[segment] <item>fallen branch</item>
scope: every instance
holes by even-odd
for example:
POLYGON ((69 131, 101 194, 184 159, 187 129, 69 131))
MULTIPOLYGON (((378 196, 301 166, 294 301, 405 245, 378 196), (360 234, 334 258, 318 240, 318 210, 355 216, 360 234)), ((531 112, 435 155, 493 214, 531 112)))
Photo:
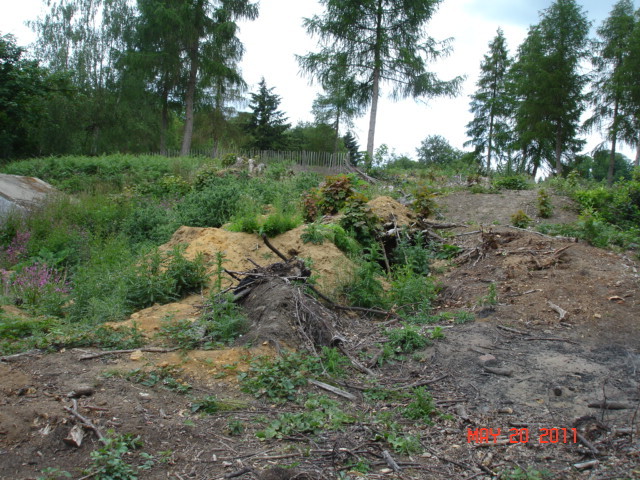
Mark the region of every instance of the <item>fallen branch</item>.
POLYGON ((43 351, 35 349, 37 350, 32 350, 15 354, 0 357, 0 362, 11 362, 19 358, 24 356, 28 356, 37 355, 43 353, 41 352, 43 351))
POLYGON ((528 333, 517 329, 500 325, 495 326, 499 329, 512 333, 523 335, 528 335, 528 333))
POLYGON ((580 345, 580 343, 572 340, 562 338, 554 337, 528 337, 521 340, 528 341, 554 341, 570 343, 576 345, 580 345))
POLYGON ((387 450, 383 450, 382 452, 382 456, 389 467, 395 472, 400 472, 401 468, 396 462, 387 450))
POLYGON ((401 386, 394 389, 395 391, 405 389, 411 388, 415 388, 432 384, 436 383, 448 377, 449 376, 447 373, 436 378, 431 380, 421 381, 408 385, 401 386))
POLYGON ((625 402, 608 401, 604 401, 596 402, 592 402, 588 404, 588 408, 598 408, 606 410, 617 410, 632 409, 635 407, 625 402))
POLYGON ((68 407, 64 407, 64 410, 68 412, 78 419, 83 425, 92 430, 103 444, 106 444, 106 440, 104 436, 98 428, 89 420, 80 414, 77 410, 77 403, 74 399, 73 403, 74 407, 72 408, 68 407))
POLYGON ((123 354, 132 353, 138 351, 156 353, 167 353, 179 350, 179 347, 170 348, 152 347, 148 347, 146 348, 119 350, 105 351, 94 354, 86 355, 80 357, 79 360, 86 360, 93 359, 113 354, 123 354))
POLYGON ((279 257, 284 261, 287 262, 290 260, 285 256, 276 248, 271 244, 266 235, 267 234, 262 234, 262 238, 266 246, 271 250, 279 257))
POLYGON ((556 305, 549 301, 547 301, 547 303, 550 307, 552 309, 558 313, 559 315, 559 320, 563 320, 568 313, 568 312, 563 309, 557 305, 556 305))
POLYGON ((585 446, 595 455, 598 455, 599 453, 598 449, 588 440, 586 438, 582 433, 576 430, 576 435, 578 439, 585 446))
POLYGON ((343 397, 348 399, 352 401, 357 401, 357 397, 354 395, 346 391, 325 383, 323 382, 312 379, 308 379, 309 383, 343 397))
POLYGON ((486 372, 494 374, 503 376, 507 376, 509 377, 513 375, 513 370, 509 369, 492 367, 485 366, 484 369, 486 372))
POLYGON ((239 477, 248 473, 254 472, 253 468, 249 467, 245 467, 237 471, 227 474, 222 478, 227 479, 239 477))

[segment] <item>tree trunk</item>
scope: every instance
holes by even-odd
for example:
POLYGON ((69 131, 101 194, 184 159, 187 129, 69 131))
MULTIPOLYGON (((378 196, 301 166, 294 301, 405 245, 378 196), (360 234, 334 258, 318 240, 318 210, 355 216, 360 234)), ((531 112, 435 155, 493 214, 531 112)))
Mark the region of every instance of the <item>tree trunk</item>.
POLYGON ((373 74, 373 81, 372 102, 370 116, 368 135, 367 148, 367 153, 370 159, 373 159, 374 143, 377 109, 379 93, 379 77, 380 73, 378 67, 375 67, 373 74))
POLYGON ((487 175, 489 175, 491 171, 491 163, 492 145, 493 135, 494 117, 492 113, 490 116, 490 122, 488 140, 487 164, 487 175))
POLYGON ((613 120, 612 129, 612 141, 609 162, 607 177, 607 185, 610 186, 613 184, 614 172, 615 167, 616 147, 618 131, 617 123, 618 125, 618 115, 619 103, 617 97, 614 104, 613 120))
POLYGON ((160 153, 163 155, 167 155, 167 142, 168 120, 168 89, 165 85, 162 92, 162 106, 161 119, 160 142, 160 153))
POLYGON ((561 161, 562 155, 562 126, 558 123, 556 129, 556 135, 555 158, 555 162, 556 176, 561 176, 563 169, 561 161))
POLYGON ((195 92, 197 80, 198 62, 198 46, 197 44, 190 49, 190 69, 185 100, 185 121, 182 146, 180 154, 184 156, 188 155, 191 148, 192 136, 193 136, 194 114, 195 92))
POLYGON ((376 24, 376 41, 374 57, 373 74, 372 100, 368 135, 367 146, 367 155, 369 156, 370 162, 373 158, 374 140, 379 92, 380 74, 381 43, 382 37, 382 14, 383 14, 381 2, 379 0, 376 24))
POLYGON ((333 155, 336 156, 338 148, 339 139, 339 135, 340 115, 341 115, 339 109, 336 115, 335 128, 335 137, 334 142, 333 155))

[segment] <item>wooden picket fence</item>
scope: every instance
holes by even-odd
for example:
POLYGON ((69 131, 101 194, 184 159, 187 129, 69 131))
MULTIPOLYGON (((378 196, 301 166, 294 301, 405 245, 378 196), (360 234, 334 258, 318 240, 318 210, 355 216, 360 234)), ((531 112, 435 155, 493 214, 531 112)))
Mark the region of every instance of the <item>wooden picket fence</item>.
MULTIPOLYGON (((308 171, 315 171, 319 173, 326 174, 348 173, 350 171, 349 154, 341 152, 335 154, 328 152, 288 151, 270 151, 246 150, 242 151, 234 150, 226 150, 218 148, 214 150, 210 149, 191 149, 189 156, 202 156, 214 158, 222 158, 229 153, 244 157, 256 159, 260 163, 271 164, 269 163, 284 162, 289 163, 296 167, 296 169, 308 171)), ((170 157, 176 157, 180 156, 180 150, 170 150, 164 155, 170 157)))

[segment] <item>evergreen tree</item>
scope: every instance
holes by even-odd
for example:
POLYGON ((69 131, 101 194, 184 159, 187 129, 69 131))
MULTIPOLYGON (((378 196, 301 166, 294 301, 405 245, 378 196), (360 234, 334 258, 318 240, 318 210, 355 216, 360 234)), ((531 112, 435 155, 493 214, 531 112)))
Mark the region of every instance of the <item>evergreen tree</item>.
POLYGON ((536 174, 540 159, 545 159, 558 175, 562 172, 562 157, 574 154, 582 148, 584 141, 577 139, 580 117, 585 108, 585 96, 583 92, 588 77, 579 70, 581 61, 587 57, 587 37, 589 26, 585 13, 575 0, 557 0, 543 12, 540 22, 530 28, 528 35, 518 52, 518 57, 511 71, 513 90, 517 102, 515 132, 524 162, 532 161, 532 174, 536 174))
POLYGON ((349 131, 343 136, 343 142, 349 154, 350 163, 356 167, 361 161, 362 155, 360 151, 360 147, 352 133, 349 131))
POLYGON ((315 78, 319 79, 321 84, 342 66, 346 66, 345 79, 357 86, 356 92, 367 92, 367 104, 371 104, 367 149, 369 156, 373 156, 376 117, 381 85, 390 84, 393 98, 417 98, 457 94, 462 78, 442 82, 434 73, 427 71, 427 62, 449 54, 448 41, 440 43, 425 35, 425 26, 442 0, 319 0, 326 10, 323 15, 305 19, 304 24, 309 34, 319 36, 320 51, 298 58, 303 71, 315 78))
POLYGON ((629 0, 620 0, 614 6, 609 16, 597 30, 599 38, 594 43, 595 54, 591 60, 595 68, 591 99, 594 110, 593 116, 584 125, 589 131, 595 126, 606 131, 607 137, 611 144, 608 167, 607 182, 610 186, 614 179, 614 171, 616 163, 616 148, 618 139, 626 132, 633 131, 633 117, 629 108, 625 103, 630 97, 625 94, 624 67, 630 53, 629 42, 634 26, 634 17, 633 2, 629 0), (607 126, 603 128, 603 123, 609 121, 607 126))
POLYGON ((507 75, 510 64, 505 38, 502 30, 498 29, 496 36, 489 45, 489 54, 484 56, 484 60, 481 64, 481 74, 477 84, 478 89, 472 97, 471 108, 474 118, 467 126, 467 134, 472 140, 464 145, 474 145, 477 154, 486 151, 486 171, 491 172, 491 161, 494 148, 498 156, 505 149, 509 134, 508 118, 511 112, 511 104, 507 89, 507 75))
POLYGON ((253 138, 251 146, 258 150, 280 150, 286 148, 287 142, 285 132, 291 125, 285 122, 287 119, 283 111, 278 110, 281 100, 280 96, 273 93, 274 87, 268 88, 263 77, 259 84, 259 89, 257 93, 252 93, 250 105, 252 112, 247 129, 251 134, 253 138))
POLYGON ((620 71, 621 81, 623 85, 625 100, 625 114, 630 120, 630 127, 623 132, 623 138, 626 143, 636 146, 636 151, 635 166, 640 166, 640 8, 635 12, 634 19, 634 27, 629 38, 629 53, 620 71))

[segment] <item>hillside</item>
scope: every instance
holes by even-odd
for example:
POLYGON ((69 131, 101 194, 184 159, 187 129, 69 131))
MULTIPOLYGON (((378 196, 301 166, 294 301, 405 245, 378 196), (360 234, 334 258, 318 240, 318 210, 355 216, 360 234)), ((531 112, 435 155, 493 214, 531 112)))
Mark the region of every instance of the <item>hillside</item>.
MULTIPOLYGON (((383 479, 524 479, 640 478, 640 418, 640 317, 638 261, 627 255, 597 248, 576 239, 550 236, 509 226, 514 211, 523 210, 537 222, 568 223, 577 220, 576 209, 566 197, 553 195, 554 216, 545 220, 535 217, 536 190, 504 191, 498 194, 474 194, 461 190, 437 197, 437 223, 450 225, 439 233, 459 249, 453 258, 436 261, 429 274, 437 286, 432 321, 412 327, 392 309, 385 315, 335 309, 318 299, 296 297, 288 279, 244 299, 253 329, 272 321, 274 326, 226 348, 152 351, 166 322, 194 321, 207 301, 200 295, 138 311, 116 328, 135 327, 147 338, 146 348, 107 354, 96 349, 64 348, 56 353, 31 352, 1 358, 2 398, 0 412, 0 479, 62 478, 92 478, 111 461, 122 478, 161 479, 383 479), (320 318, 340 340, 339 347, 353 362, 307 336, 304 324, 292 325, 282 319, 320 318), (406 346, 414 339, 392 335, 418 331, 429 340, 411 351, 406 346), (243 372, 263 394, 257 397, 243 389, 243 372), (84 423, 82 444, 69 432, 79 423, 84 423), (310 345, 323 360, 321 369, 307 349, 310 345), (287 376, 292 380, 285 387, 276 382, 287 376), (101 445, 95 431, 110 438, 101 445), (283 354, 292 346, 303 354, 283 354), (275 388, 284 388, 284 397, 275 396, 275 388), (306 317, 299 314, 301 308, 311 309, 306 317), (139 449, 130 439, 140 436, 139 449)), ((163 248, 186 243, 185 257, 194 258, 197 252, 226 252, 228 270, 239 273, 280 261, 257 235, 231 232, 222 229, 181 227, 163 248)), ((271 244, 286 256, 312 259, 312 271, 319 272, 318 291, 325 291, 341 277, 353 275, 354 265, 333 243, 302 243, 303 226, 273 238, 271 244)), ((391 198, 369 202, 382 221, 411 222, 414 214, 391 198)), ((226 286, 238 284, 225 275, 226 286)), ((21 316, 15 307, 4 307, 21 316)))

